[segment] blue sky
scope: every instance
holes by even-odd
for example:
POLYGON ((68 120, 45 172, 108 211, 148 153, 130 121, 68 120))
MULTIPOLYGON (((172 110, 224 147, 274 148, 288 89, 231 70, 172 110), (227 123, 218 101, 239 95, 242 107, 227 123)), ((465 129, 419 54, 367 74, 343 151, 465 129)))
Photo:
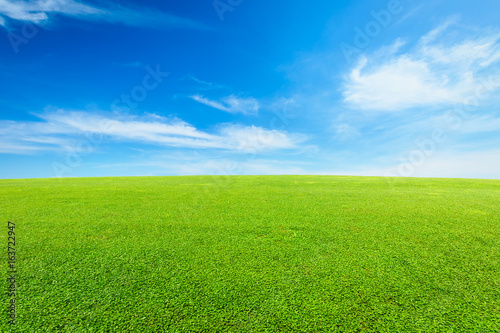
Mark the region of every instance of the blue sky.
POLYGON ((259 0, 107 1, 40 0, 34 1, 0 0, 0 143, 0 178, 172 175, 301 174, 500 178, 500 30, 498 1, 404 1, 263 1, 259 0))

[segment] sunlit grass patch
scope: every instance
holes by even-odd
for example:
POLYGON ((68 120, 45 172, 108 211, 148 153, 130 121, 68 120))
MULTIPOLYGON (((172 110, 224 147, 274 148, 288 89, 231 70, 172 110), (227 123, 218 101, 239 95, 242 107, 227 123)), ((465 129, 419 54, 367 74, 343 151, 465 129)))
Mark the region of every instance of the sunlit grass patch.
MULTIPOLYGON (((394 182, 383 178, 311 176, 229 177, 163 177, 30 180, 2 180, 0 186, 3 219, 15 222, 18 234, 17 255, 18 267, 17 332, 134 332, 138 331, 209 332, 316 332, 320 331, 423 332, 457 331, 500 332, 500 181, 445 179, 400 179, 394 182)), ((10 331, 6 320, 0 322, 0 331, 10 331)), ((7 231, 1 233, 2 242, 6 245, 7 231)))

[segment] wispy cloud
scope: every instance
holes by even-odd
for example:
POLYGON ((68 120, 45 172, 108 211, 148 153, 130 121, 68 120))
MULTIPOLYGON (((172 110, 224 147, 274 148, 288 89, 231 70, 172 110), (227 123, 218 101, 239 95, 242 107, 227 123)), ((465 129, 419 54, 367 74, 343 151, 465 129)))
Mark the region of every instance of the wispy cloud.
POLYGON ((416 45, 406 53, 400 53, 401 41, 396 41, 392 48, 387 48, 392 52, 384 52, 384 58, 376 55, 362 57, 357 66, 353 69, 345 80, 342 88, 344 101, 356 108, 364 110, 396 111, 416 107, 436 106, 463 103, 465 98, 473 95, 479 81, 490 75, 498 75, 498 69, 494 66, 500 58, 500 33, 494 32, 477 36, 464 37, 460 40, 453 38, 447 38, 446 33, 453 21, 448 21, 422 37, 416 45))
POLYGON ((360 136, 360 134, 358 130, 352 126, 348 124, 344 123, 340 124, 338 124, 335 128, 335 138, 341 141, 344 141, 351 140, 360 136))
POLYGON ((246 98, 242 98, 232 95, 222 98, 220 101, 212 100, 200 95, 194 95, 190 97, 195 101, 200 103, 222 111, 235 114, 238 113, 249 115, 257 115, 260 108, 260 103, 254 98, 250 97, 246 98))
POLYGON ((269 159, 240 160, 232 158, 215 158, 198 154, 193 158, 192 154, 188 156, 185 154, 173 152, 167 156, 161 156, 146 160, 142 159, 140 161, 124 163, 104 164, 95 167, 100 169, 109 168, 114 170, 125 169, 144 170, 150 172, 153 170, 153 175, 217 175, 221 176, 232 175, 268 175, 305 174, 308 172, 301 167, 308 164, 293 161, 269 159))
POLYGON ((19 143, 21 144, 9 142, 8 140, 0 140, 0 154, 8 154, 25 155, 29 155, 33 154, 42 150, 47 151, 58 151, 55 147, 44 146, 42 149, 40 145, 30 145, 29 142, 19 143))
POLYGON ((103 10, 70 0, 48 0, 26 1, 22 1, 0 0, 0 14, 13 20, 26 21, 26 22, 39 23, 44 22, 49 20, 49 15, 55 13, 71 16, 91 16, 106 14, 103 10))
POLYGON ((212 133, 201 131, 189 124, 179 119, 169 119, 154 115, 149 115, 141 117, 115 114, 107 115, 76 111, 54 110, 37 116, 43 121, 33 122, 0 121, 0 152, 9 153, 29 153, 39 150, 52 150, 72 145, 85 134, 95 134, 108 137, 113 141, 126 142, 131 142, 182 148, 213 149, 254 153, 272 150, 296 148, 297 144, 306 139, 303 136, 282 131, 265 129, 260 127, 229 124, 222 125, 212 133))
POLYGON ((296 143, 306 140, 304 136, 296 134, 292 135, 284 131, 272 130, 268 130, 261 127, 236 125, 225 125, 219 130, 222 137, 226 138, 229 145, 236 148, 238 150, 252 152, 257 152, 271 149, 287 149, 296 147, 296 143))
POLYGON ((180 163, 176 165, 174 172, 181 175, 274 175, 297 174, 304 174, 305 170, 299 167, 292 166, 290 162, 284 161, 267 160, 237 161, 228 159, 218 160, 211 159, 206 161, 196 162, 180 163))
POLYGON ((202 23, 188 18, 176 16, 168 13, 142 7, 136 8, 126 7, 115 4, 106 9, 106 14, 99 17, 97 19, 115 23, 120 23, 133 26, 156 27, 170 27, 201 30, 215 30, 212 28, 202 23))
POLYGON ((477 117, 472 119, 468 119, 463 122, 462 126, 460 126, 460 132, 464 134, 474 133, 478 133, 495 132, 500 133, 500 118, 496 118, 490 114, 485 116, 477 117))
POLYGON ((224 88, 224 85, 218 84, 216 83, 203 80, 191 74, 190 75, 186 75, 183 79, 187 79, 191 80, 197 84, 197 89, 207 90, 218 89, 224 88))
MULTIPOLYGON (((500 163, 500 150, 489 150, 487 151, 463 152, 442 152, 433 156, 422 165, 416 168, 412 176, 417 177, 434 177, 479 178, 498 178, 500 175, 499 167, 500 163)), ((398 175, 397 166, 386 170, 372 171, 371 173, 375 175, 398 175)))
POLYGON ((138 26, 155 27, 165 26, 196 29, 210 29, 201 23, 185 18, 178 17, 173 15, 143 8, 139 10, 135 8, 129 8, 116 4, 110 4, 106 7, 97 7, 72 0, 32 0, 24 1, 0 0, 0 25, 5 26, 10 22, 14 22, 18 21, 39 24, 49 24, 56 15, 62 15, 85 20, 94 20, 138 26))

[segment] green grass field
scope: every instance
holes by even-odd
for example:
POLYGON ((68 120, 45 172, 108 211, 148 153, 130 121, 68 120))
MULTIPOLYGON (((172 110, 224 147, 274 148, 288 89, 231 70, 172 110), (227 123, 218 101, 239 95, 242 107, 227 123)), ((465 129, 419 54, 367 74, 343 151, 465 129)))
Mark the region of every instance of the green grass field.
MULTIPOLYGON (((359 177, 301 176, 234 176, 230 177, 163 177, 0 180, 0 214, 5 228, 0 234, 2 246, 7 249, 7 221, 15 222, 17 267, 16 326, 8 324, 8 285, 4 278, 3 319, 0 323, 0 332, 378 332, 500 332, 500 180, 424 179, 394 179, 359 177)), ((7 251, 2 265, 7 273, 7 251)))

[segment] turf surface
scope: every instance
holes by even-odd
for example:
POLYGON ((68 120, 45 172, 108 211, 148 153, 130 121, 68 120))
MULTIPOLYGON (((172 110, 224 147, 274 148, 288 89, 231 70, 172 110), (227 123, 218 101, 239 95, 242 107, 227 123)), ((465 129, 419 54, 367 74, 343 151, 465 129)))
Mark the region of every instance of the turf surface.
POLYGON ((7 220, 16 223, 17 279, 17 322, 13 329, 7 322, 8 286, 4 279, 2 332, 337 332, 500 332, 500 180, 400 179, 316 176, 234 176, 230 177, 164 177, 0 180, 0 215, 5 227, 0 236, 2 246, 7 247, 7 220))

